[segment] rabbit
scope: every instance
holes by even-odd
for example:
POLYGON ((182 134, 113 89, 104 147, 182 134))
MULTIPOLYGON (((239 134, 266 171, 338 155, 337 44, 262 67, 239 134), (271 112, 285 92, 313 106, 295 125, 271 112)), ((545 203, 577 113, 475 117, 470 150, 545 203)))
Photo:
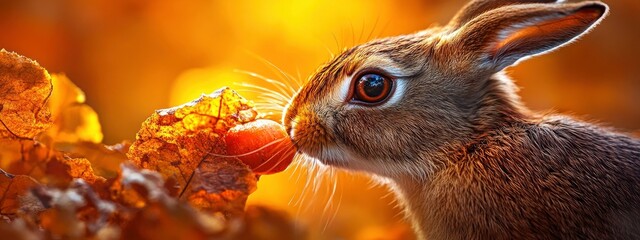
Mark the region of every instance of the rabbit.
POLYGON ((608 6, 602 2, 592 1, 572 3, 543 0, 471 0, 448 24, 405 35, 378 39, 347 49, 316 71, 293 97, 285 108, 282 121, 299 154, 328 166, 367 173, 389 183, 419 239, 640 239, 640 140, 624 133, 562 115, 540 114, 527 109, 516 94, 517 88, 502 70, 529 57, 548 52, 573 41, 593 28, 608 14, 608 6))

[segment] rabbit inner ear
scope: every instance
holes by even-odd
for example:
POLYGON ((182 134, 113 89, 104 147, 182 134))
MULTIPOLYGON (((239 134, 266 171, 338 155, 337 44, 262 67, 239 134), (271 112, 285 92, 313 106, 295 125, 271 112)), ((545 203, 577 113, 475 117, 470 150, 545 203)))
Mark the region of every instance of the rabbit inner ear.
POLYGON ((599 8, 593 8, 585 7, 571 14, 558 18, 533 20, 533 23, 520 25, 522 26, 506 32, 506 34, 500 34, 497 42, 490 47, 489 52, 492 60, 506 60, 510 64, 525 56, 538 54, 552 49, 572 40, 586 30, 603 15, 603 10, 599 8))
POLYGON ((504 6, 516 4, 539 3, 554 3, 560 0, 472 0, 459 11, 452 19, 448 24, 450 27, 457 28, 461 26, 469 21, 485 12, 504 6))
POLYGON ((595 9, 587 9, 562 18, 543 21, 513 31, 496 44, 494 46, 491 52, 494 58, 498 57, 502 54, 534 54, 548 50, 559 44, 553 41, 564 41, 572 39, 576 32, 581 32, 587 29, 593 21, 599 18, 602 12, 595 9))

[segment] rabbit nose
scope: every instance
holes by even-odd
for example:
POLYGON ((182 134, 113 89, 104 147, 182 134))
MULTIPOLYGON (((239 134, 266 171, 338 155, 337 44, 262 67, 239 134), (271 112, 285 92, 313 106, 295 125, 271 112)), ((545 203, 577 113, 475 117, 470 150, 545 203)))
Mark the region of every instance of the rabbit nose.
POLYGON ((289 105, 285 108, 282 120, 282 124, 284 125, 286 131, 290 136, 291 129, 292 129, 291 125, 292 121, 297 114, 297 109, 294 107, 296 106, 289 105))
POLYGON ((288 134, 291 139, 293 139, 293 130, 295 127, 295 121, 293 121, 291 116, 285 116, 285 117, 283 120, 283 124, 285 128, 286 133, 288 134))
POLYGON ((291 121, 289 125, 285 127, 287 133, 291 139, 294 139, 295 131, 295 130, 297 123, 295 121, 291 121))

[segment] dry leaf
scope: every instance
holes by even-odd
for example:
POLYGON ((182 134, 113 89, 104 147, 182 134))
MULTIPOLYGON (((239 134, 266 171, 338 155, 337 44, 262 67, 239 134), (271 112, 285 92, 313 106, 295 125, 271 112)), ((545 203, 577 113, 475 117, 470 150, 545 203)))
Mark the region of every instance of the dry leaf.
POLYGON ((199 169, 197 169, 187 191, 184 195, 192 205, 200 209, 211 213, 220 212, 228 218, 238 217, 243 214, 246 201, 250 193, 254 192, 257 187, 257 179, 255 174, 244 164, 234 159, 228 158, 217 159, 213 158, 209 158, 204 161, 199 169))
POLYGON ((164 183, 162 177, 155 172, 144 169, 138 170, 131 166, 123 165, 122 178, 122 183, 125 188, 133 188, 143 198, 146 203, 144 207, 139 211, 135 215, 123 228, 122 237, 125 239, 208 239, 213 235, 221 234, 224 229, 224 223, 222 219, 211 216, 202 215, 186 204, 182 204, 175 199, 169 196, 163 187, 164 183))
POLYGON ((101 145, 102 135, 96 112, 84 103, 84 93, 63 75, 51 76, 35 62, 3 50, 0 54, 0 92, 6 93, 0 99, 0 236, 16 239, 243 239, 248 236, 252 239, 289 239, 293 236, 302 237, 288 216, 267 209, 251 210, 247 216, 243 216, 247 197, 256 189, 257 177, 249 167, 236 158, 224 157, 227 147, 224 136, 230 128, 256 119, 257 113, 249 102, 230 89, 225 88, 181 106, 158 111, 145 121, 132 146, 126 142, 112 146, 101 145), (148 169, 139 169, 127 162, 127 154, 137 165, 148 169))
POLYGON ((91 186, 81 179, 77 179, 72 181, 67 189, 63 190, 54 188, 40 187, 31 192, 47 209, 39 212, 30 212, 30 214, 37 214, 39 225, 51 238, 78 239, 84 239, 90 236, 96 235, 102 228, 109 227, 109 220, 112 219, 116 209, 116 205, 108 201, 101 199, 91 186))
POLYGON ((5 140, 0 140, 0 168, 4 169, 8 172, 17 175, 28 175, 39 181, 46 179, 46 163, 51 155, 50 149, 41 143, 31 140, 3 139, 5 140))
POLYGON ((30 188, 38 185, 36 181, 32 178, 27 176, 21 175, 13 175, 6 172, 0 169, 0 215, 6 216, 7 215, 15 215, 17 211, 20 207, 19 197, 25 195, 30 189, 30 188))
POLYGON ((116 177, 118 172, 120 169, 120 164, 127 161, 126 152, 129 149, 130 143, 126 142, 110 146, 108 146, 101 144, 89 142, 78 142, 74 143, 56 143, 56 149, 66 153, 69 157, 76 158, 86 158, 90 163, 96 175, 107 178, 112 178, 116 177))
POLYGON ((0 235, 3 239, 20 240, 33 240, 42 239, 41 235, 32 231, 32 230, 28 228, 26 223, 22 219, 18 219, 12 222, 5 222, 0 220, 0 235))
POLYGON ((40 140, 47 143, 51 142, 57 142, 70 143, 81 142, 102 143, 103 135, 97 114, 91 107, 85 104, 85 94, 64 75, 53 74, 51 79, 53 87, 53 91, 47 103, 52 115, 54 125, 48 129, 45 136, 41 136, 40 140))
POLYGON ((220 154, 225 154, 225 143, 221 137, 232 127, 239 123, 249 122, 255 119, 257 113, 252 107, 251 103, 229 88, 225 88, 208 95, 203 95, 198 99, 184 105, 167 109, 158 110, 143 123, 142 127, 128 153, 129 158, 140 167, 160 172, 166 178, 175 178, 180 187, 184 188, 194 171, 209 153, 220 154))
MULTIPOLYGON (((174 204, 176 205, 169 205, 158 202, 153 202, 137 213, 133 219, 123 227, 122 239, 164 239, 168 240, 179 239, 210 239, 207 237, 213 233, 199 222, 197 217, 198 213, 184 205, 174 204)), ((222 230, 223 222, 219 220, 220 231, 222 230)))
POLYGON ((31 139, 51 125, 51 118, 49 110, 46 106, 46 102, 52 92, 52 87, 49 75, 45 69, 41 67, 34 61, 11 52, 7 52, 3 48, 0 52, 0 139, 31 139))
POLYGON ((289 214, 283 211, 276 210, 263 206, 249 206, 246 210, 242 227, 234 238, 239 239, 270 240, 268 239, 291 240, 306 239, 306 233, 302 227, 293 222, 289 214))
POLYGON ((60 152, 55 151, 40 143, 29 140, 20 140, 18 141, 7 141, 6 144, 0 147, 0 151, 2 154, 2 160, 0 167, 13 174, 30 176, 41 183, 59 186, 65 186, 75 178, 82 178, 93 184, 106 181, 105 179, 94 174, 91 164, 87 159, 82 157, 72 158, 60 152))
POLYGON ((53 184, 60 183, 64 183, 65 186, 73 180, 73 179, 80 178, 91 184, 98 182, 105 182, 106 179, 95 175, 91 166, 91 164, 86 158, 71 158, 63 155, 55 154, 47 163, 46 172, 53 184))

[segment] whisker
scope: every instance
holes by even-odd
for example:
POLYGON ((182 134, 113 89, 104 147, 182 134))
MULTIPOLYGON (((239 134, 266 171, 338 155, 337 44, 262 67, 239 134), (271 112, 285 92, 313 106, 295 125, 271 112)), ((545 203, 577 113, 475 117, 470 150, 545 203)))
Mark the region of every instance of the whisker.
POLYGON ((332 221, 334 220, 337 215, 338 212, 341 206, 341 202, 342 204, 344 190, 343 185, 336 185, 340 188, 340 192, 337 205, 334 211, 334 214, 331 220, 332 221))
POLYGON ((290 84, 293 77, 289 74, 284 71, 276 65, 270 61, 254 53, 249 53, 251 54, 256 58, 271 67, 276 70, 279 75, 285 80, 285 84, 288 86, 291 93, 293 93, 297 90, 292 86, 290 84))
MULTIPOLYGON (((301 76, 300 69, 298 68, 296 69, 297 75, 297 79, 296 81, 300 89, 304 84, 304 81, 303 81, 301 76)), ((336 57, 335 56, 332 52, 331 57, 332 58, 336 57)))
MULTIPOLYGON (((284 152, 292 149, 293 146, 289 146, 286 148, 279 147, 277 146, 278 151, 277 151, 270 156, 267 160, 264 161, 259 165, 255 168, 259 168, 261 167, 266 165, 264 164, 269 164, 275 157, 284 152)), ((270 168, 266 171, 270 171, 274 169, 276 165, 279 164, 286 159, 282 158, 275 164, 272 165, 274 166, 270 168)), ((286 142, 280 142, 281 145, 286 142)))
POLYGON ((288 99, 288 98, 280 93, 274 91, 270 89, 246 83, 235 83, 233 84, 239 86, 247 88, 245 89, 247 90, 241 90, 243 91, 257 93, 264 96, 269 96, 282 100, 288 99))
MULTIPOLYGON (((308 156, 301 154, 296 154, 298 166, 296 167, 302 167, 298 176, 297 175, 296 183, 299 183, 304 174, 305 179, 305 186, 309 186, 310 176, 310 172, 313 167, 313 160, 308 158, 308 156), (308 171, 303 171, 303 169, 305 169, 308 171)), ((303 187, 296 201, 291 203, 295 206, 299 206, 300 203, 304 200, 307 187, 303 187)), ((299 210, 298 213, 300 212, 299 210)))
POLYGON ((377 38, 378 38, 382 35, 389 25, 390 23, 390 21, 387 21, 380 31, 376 37, 377 38))
POLYGON ((241 73, 247 74, 253 77, 261 79, 266 81, 269 83, 280 86, 285 87, 289 87, 284 83, 271 78, 269 78, 265 76, 251 71, 238 69, 234 69, 234 71, 241 73))
POLYGON ((263 106, 257 105, 259 106, 255 106, 256 108, 260 110, 260 112, 264 114, 264 113, 274 111, 279 113, 277 114, 281 114, 280 112, 281 108, 279 107, 267 106, 263 106))
MULTIPOLYGON (((281 113, 278 111, 265 109, 261 109, 261 114, 265 116, 280 116, 281 118, 281 113)), ((270 119, 276 121, 274 120, 278 120, 276 119, 270 118, 270 119)))
POLYGON ((275 96, 259 96, 254 99, 254 106, 260 105, 265 106, 269 105, 274 106, 280 107, 280 110, 283 110, 285 105, 283 101, 279 99, 276 99, 275 96))
POLYGON ((283 109, 279 107, 261 106, 255 106, 255 108, 259 110, 260 113, 265 114, 270 112, 273 114, 282 115, 282 111, 280 110, 283 109))
POLYGON ((258 103, 260 104, 255 104, 254 106, 259 109, 264 110, 270 110, 281 111, 283 107, 279 105, 273 104, 264 104, 258 103))
POLYGON ((278 100, 268 97, 258 97, 256 100, 261 102, 258 102, 254 103, 254 106, 269 107, 275 107, 273 108, 280 110, 278 111, 283 111, 285 107, 284 103, 278 100))
MULTIPOLYGON (((300 154, 299 153, 295 153, 292 163, 292 169, 293 169, 290 175, 289 176, 289 181, 293 180, 293 177, 296 176, 298 180, 300 178, 300 174, 296 174, 299 170, 301 164, 298 161, 300 160, 298 159, 300 154)), ((297 179, 294 183, 298 183, 297 179)), ((289 204, 291 204, 291 201, 289 201, 289 204)))
POLYGON ((376 18, 376 19, 373 26, 366 39, 366 41, 368 41, 372 40, 371 38, 373 33, 374 33, 379 21, 380 17, 379 14, 376 18))
MULTIPOLYGON (((242 87, 247 87, 246 89, 242 89, 238 90, 240 92, 255 93, 260 95, 257 97, 269 97, 274 100, 280 101, 284 101, 286 99, 282 99, 280 96, 273 94, 275 93, 267 92, 263 91, 265 90, 260 90, 254 89, 254 87, 253 86, 249 86, 247 85, 242 87)), ((242 85, 242 84, 234 83, 237 85, 243 86, 242 85)))
POLYGON ((268 147, 275 144, 281 143, 289 138, 285 137, 282 137, 282 138, 277 139, 266 144, 256 149, 246 153, 235 155, 225 155, 212 153, 208 153, 208 155, 212 156, 225 158, 240 157, 247 156, 263 150, 268 147))
POLYGON ((279 97, 280 98, 284 100, 287 100, 291 98, 290 96, 283 95, 283 93, 280 93, 267 88, 251 84, 245 83, 238 83, 238 85, 245 87, 246 87, 252 88, 268 92, 263 94, 265 94, 269 93, 279 97))
POLYGON ((308 194, 308 187, 310 183, 311 176, 310 172, 314 167, 312 162, 308 160, 309 165, 307 165, 307 171, 305 177, 305 182, 303 187, 302 188, 299 199, 298 200, 295 204, 297 206, 301 206, 297 209, 296 214, 298 218, 302 213, 303 212, 308 212, 308 207, 312 204, 306 205, 302 205, 303 201, 304 203, 307 198, 308 194))
MULTIPOLYGON (((292 176, 296 175, 296 178, 294 182, 295 185, 298 185, 303 174, 301 167, 304 163, 301 161, 305 161, 301 158, 305 158, 300 154, 296 153, 294 157, 295 168, 294 168, 293 172, 290 176, 290 181, 292 176)), ((297 200, 294 201, 294 197, 295 199, 296 197, 295 193, 291 198, 288 203, 288 205, 293 206, 297 206, 302 196, 300 195, 297 196, 297 200)))
POLYGON ((325 49, 328 53, 329 54, 329 58, 333 59, 335 56, 332 50, 325 44, 323 44, 323 45, 325 49))
POLYGON ((289 85, 279 81, 264 76, 256 73, 244 70, 235 69, 234 71, 241 73, 247 74, 253 77, 258 78, 267 82, 274 85, 279 86, 283 88, 290 88, 288 89, 280 89, 283 91, 286 93, 288 93, 286 91, 290 90, 294 90, 289 85))
MULTIPOLYGON (((328 185, 327 187, 331 188, 330 194, 328 200, 329 203, 331 203, 335 195, 337 180, 338 179, 334 179, 333 184, 333 188, 332 188, 328 185)), ((329 211, 330 205, 331 204, 326 204, 323 210, 325 212, 329 211)), ((328 175, 329 175, 329 179, 333 179, 333 171, 331 170, 328 175)))
POLYGON ((358 39, 358 42, 362 42, 362 38, 364 33, 365 26, 365 22, 363 19, 361 29, 358 39))
MULTIPOLYGON (((275 87, 280 91, 279 93, 287 97, 287 98, 291 98, 291 93, 294 91, 292 87, 281 82, 273 79, 268 78, 259 74, 243 70, 239 70, 237 69, 233 71, 235 71, 241 73, 243 73, 256 78, 264 81, 271 84, 275 87)), ((272 90, 271 90, 271 92, 277 92, 272 90)))
MULTIPOLYGON (((276 103, 277 103, 283 107, 284 107, 284 103, 288 102, 282 99, 278 98, 279 97, 271 94, 265 94, 263 95, 256 97, 259 98, 261 100, 272 100, 276 103)), ((269 102, 272 103, 274 102, 269 102)))
MULTIPOLYGON (((322 170, 317 160, 313 160, 315 161, 311 161, 312 165, 311 170, 308 175, 307 182, 305 185, 305 191, 311 191, 311 194, 305 194, 303 200, 304 201, 305 200, 307 196, 311 195, 312 196, 316 196, 318 195, 317 186, 318 180, 322 170), (313 184, 312 188, 310 185, 313 184)), ((314 197, 312 198, 311 199, 311 203, 305 206, 303 211, 308 212, 309 212, 309 210, 314 204, 318 199, 314 197)))
POLYGON ((315 172, 315 176, 313 179, 313 186, 312 191, 314 195, 314 196, 318 196, 320 192, 320 190, 322 186, 322 181, 318 181, 320 180, 324 180, 326 176, 326 169, 328 168, 323 168, 324 165, 320 165, 318 161, 314 161, 317 171, 315 172))
MULTIPOLYGON (((334 179, 333 184, 333 188, 330 194, 330 196, 328 200, 328 204, 326 205, 325 206, 324 212, 326 212, 330 211, 330 206, 332 206, 335 201, 334 199, 338 186, 342 186, 338 184, 339 179, 335 173, 335 169, 331 168, 330 172, 329 176, 330 175, 331 179, 334 179)), ((322 228, 324 232, 327 228, 333 221, 337 215, 339 206, 340 206, 342 199, 342 193, 341 191, 337 206, 334 208, 332 212, 333 212, 329 218, 325 223, 324 227, 322 228)))
POLYGON ((335 33, 332 33, 332 35, 336 45, 338 51, 336 52, 340 52, 342 51, 341 46, 339 43, 339 42, 335 33))
POLYGON ((352 22, 350 22, 351 30, 351 37, 352 43, 351 41, 351 46, 354 46, 356 44, 355 39, 355 31, 354 26, 352 22))
POLYGON ((275 119, 271 118, 274 120, 280 121, 281 118, 283 113, 282 112, 282 108, 278 107, 266 107, 256 106, 256 109, 258 109, 262 115, 270 116, 274 116, 277 118, 275 119))

